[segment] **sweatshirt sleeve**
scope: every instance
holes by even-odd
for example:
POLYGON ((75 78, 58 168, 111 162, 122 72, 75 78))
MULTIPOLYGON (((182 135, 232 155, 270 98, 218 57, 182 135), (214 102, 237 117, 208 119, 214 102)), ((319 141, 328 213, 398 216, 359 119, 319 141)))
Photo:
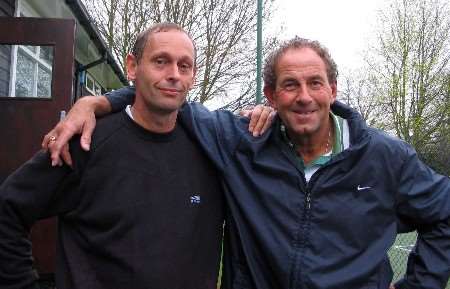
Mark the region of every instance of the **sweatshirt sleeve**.
POLYGON ((135 87, 133 86, 127 86, 129 87, 125 87, 106 93, 105 95, 108 100, 111 104, 112 112, 117 112, 123 110, 128 105, 134 103, 135 91, 135 87))
POLYGON ((38 220, 70 211, 75 205, 78 197, 74 188, 78 182, 78 163, 74 158, 78 155, 72 151, 75 163, 75 169, 66 166, 58 167, 52 167, 48 153, 43 151, 38 152, 32 159, 28 161, 7 178, 0 187, 0 284, 2 289, 19 289, 38 288, 35 275, 32 269, 31 243, 29 237, 31 227, 38 220))
POLYGON ((435 172, 419 160, 416 153, 411 147, 407 146, 407 152, 399 182, 399 191, 398 212, 409 224, 413 224, 418 232, 417 242, 408 259, 406 276, 394 285, 396 289, 415 289, 421 288, 434 289, 445 288, 450 276, 450 179, 435 172))

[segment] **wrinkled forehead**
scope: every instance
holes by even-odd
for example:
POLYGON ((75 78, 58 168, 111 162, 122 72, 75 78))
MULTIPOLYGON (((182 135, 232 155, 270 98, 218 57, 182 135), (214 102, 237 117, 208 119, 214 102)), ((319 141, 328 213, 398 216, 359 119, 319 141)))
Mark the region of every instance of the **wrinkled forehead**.
POLYGON ((323 71, 326 74, 326 67, 325 63, 322 59, 313 49, 306 47, 300 48, 290 48, 283 52, 277 60, 275 64, 275 72, 277 75, 282 71, 287 69, 292 70, 298 70, 311 69, 323 71))
POLYGON ((195 61, 196 55, 195 46, 192 40, 186 32, 180 30, 174 29, 165 30, 153 31, 148 37, 144 52, 147 51, 147 53, 156 53, 163 52, 170 53, 181 54, 192 59, 192 61, 195 61))

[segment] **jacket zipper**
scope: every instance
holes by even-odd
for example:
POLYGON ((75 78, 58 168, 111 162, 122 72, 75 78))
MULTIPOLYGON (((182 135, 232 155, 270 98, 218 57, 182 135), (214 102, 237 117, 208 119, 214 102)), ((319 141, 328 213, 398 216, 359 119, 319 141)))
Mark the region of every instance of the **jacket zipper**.
POLYGON ((311 206, 311 198, 310 194, 311 195, 309 190, 307 190, 306 197, 306 206, 308 211, 310 210, 311 206))
POLYGON ((304 175, 302 175, 302 179, 301 188, 305 193, 305 199, 304 211, 302 215, 301 222, 301 237, 299 241, 300 245, 299 249, 301 250, 299 255, 300 259, 298 263, 298 270, 297 272, 298 276, 294 278, 294 282, 292 288, 307 288, 303 277, 303 257, 305 252, 307 239, 308 239, 307 233, 308 229, 308 224, 311 207, 311 193, 307 182, 304 175))
MULTIPOLYGON (((306 283, 302 275, 303 261, 303 257, 305 253, 307 246, 307 241, 309 238, 309 229, 311 213, 312 196, 312 188, 319 176, 319 172, 324 168, 322 166, 311 178, 309 182, 306 182, 305 176, 303 175, 303 179, 302 186, 305 193, 305 210, 303 214, 302 221, 302 229, 301 248, 300 261, 298 273, 300 276, 300 278, 295 278, 296 282, 298 279, 301 282, 299 287, 306 289, 308 288, 306 283)), ((297 287, 295 284, 293 288, 297 287)))

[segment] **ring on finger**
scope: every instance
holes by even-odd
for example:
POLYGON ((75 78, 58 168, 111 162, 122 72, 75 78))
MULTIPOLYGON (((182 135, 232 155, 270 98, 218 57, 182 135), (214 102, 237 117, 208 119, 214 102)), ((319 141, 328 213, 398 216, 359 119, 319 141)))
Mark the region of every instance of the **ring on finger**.
POLYGON ((56 141, 57 137, 55 136, 50 136, 49 141, 52 142, 56 141))

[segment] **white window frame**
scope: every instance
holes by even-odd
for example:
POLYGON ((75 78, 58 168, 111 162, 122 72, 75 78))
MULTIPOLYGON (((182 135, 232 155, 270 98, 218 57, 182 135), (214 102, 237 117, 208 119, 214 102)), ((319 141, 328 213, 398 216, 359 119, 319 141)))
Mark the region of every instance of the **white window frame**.
POLYGON ((85 75, 86 80, 85 78, 84 86, 88 92, 89 92, 93 95, 100 95, 102 94, 102 90, 103 88, 99 82, 95 80, 95 79, 90 73, 86 72, 85 75), (93 85, 92 87, 88 87, 88 78, 92 85, 93 85))
MULTIPOLYGON (((26 57, 31 58, 34 65, 33 70, 33 82, 32 95, 28 97, 37 97, 38 76, 39 66, 43 67, 52 76, 52 68, 53 63, 50 65, 44 61, 40 57, 40 46, 36 46, 36 53, 30 50, 24 45, 12 45, 11 54, 11 67, 10 72, 9 95, 12 97, 16 97, 17 63, 18 54, 19 50, 24 53, 26 57)), ((21 0, 16 0, 16 6, 15 17, 39 17, 39 14, 31 7, 25 2, 21 0)), ((51 97, 51 95, 47 96, 38 96, 41 97, 51 97)))

